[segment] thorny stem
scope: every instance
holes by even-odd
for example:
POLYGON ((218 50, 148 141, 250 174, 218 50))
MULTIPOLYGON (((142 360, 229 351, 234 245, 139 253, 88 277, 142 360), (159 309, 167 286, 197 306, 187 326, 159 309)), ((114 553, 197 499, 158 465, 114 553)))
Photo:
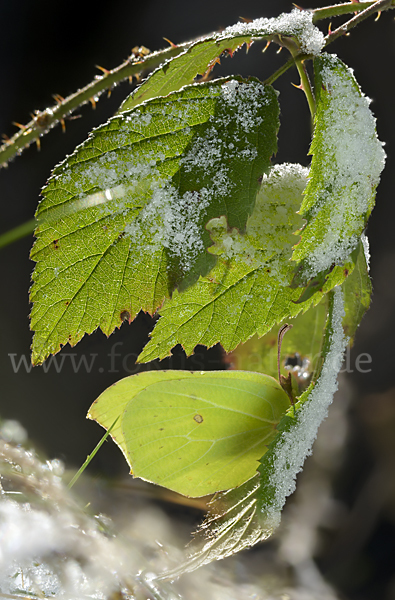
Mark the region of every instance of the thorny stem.
POLYGON ((269 77, 264 81, 265 84, 270 85, 273 83, 291 67, 295 64, 295 62, 294 57, 290 57, 287 62, 278 69, 269 77))
MULTIPOLYGON (((377 0, 374 2, 361 2, 357 3, 351 2, 313 10, 313 21, 314 23, 327 18, 358 12, 358 14, 325 37, 325 47, 340 37, 348 32, 362 21, 377 12, 381 12, 395 7, 395 0, 377 0)), ((312 116, 313 116, 312 107, 316 108, 308 76, 302 64, 305 60, 313 58, 311 55, 301 54, 294 54, 291 58, 268 78, 263 83, 271 84, 284 74, 288 69, 294 65, 297 67, 301 78, 302 87, 305 92, 312 116)))
POLYGON ((192 42, 172 47, 152 53, 143 58, 133 55, 123 63, 114 69, 106 72, 78 91, 64 99, 60 98, 56 105, 36 114, 28 124, 23 127, 0 147, 0 166, 5 166, 7 162, 42 135, 46 133, 53 127, 81 105, 93 100, 105 90, 109 90, 116 84, 133 76, 137 76, 154 69, 167 59, 178 55, 190 46, 192 42))
POLYGON ((300 76, 301 82, 301 86, 306 96, 311 116, 312 122, 313 123, 316 108, 315 101, 309 77, 305 66, 304 61, 299 58, 295 60, 295 62, 300 76))
POLYGON ((361 12, 338 28, 327 35, 325 39, 326 41, 325 46, 342 36, 349 32, 350 30, 361 22, 375 13, 394 7, 393 0, 378 0, 370 6, 361 12))
POLYGON ((300 78, 300 89, 302 89, 305 94, 308 104, 310 111, 312 122, 313 123, 316 108, 315 101, 310 81, 304 62, 307 59, 299 54, 297 46, 293 43, 285 43, 286 46, 290 52, 293 58, 299 74, 300 78))
MULTIPOLYGON (((313 10, 313 23, 316 23, 321 20, 329 18, 341 16, 347 14, 358 13, 376 4, 376 0, 375 1, 363 2, 353 3, 355 2, 347 2, 343 4, 339 4, 327 7, 320 8, 313 10)), ((395 8, 395 0, 392 0, 388 8, 395 8)))
MULTIPOLYGON (((41 136, 66 117, 77 108, 124 80, 154 69, 167 59, 178 55, 190 46, 193 41, 153 53, 142 59, 133 55, 119 66, 112 70, 108 71, 80 90, 64 99, 60 99, 56 105, 34 115, 33 119, 0 147, 0 166, 4 166, 8 161, 41 136)), ((395 7, 395 0, 382 0, 374 2, 349 2, 313 10, 313 23, 323 19, 358 12, 358 15, 327 36, 327 44, 344 34, 361 21, 374 13, 395 7)), ((272 83, 295 63, 290 60, 282 67, 266 80, 266 83, 272 83)))
MULTIPOLYGON (((53 107, 36 114, 33 119, 10 139, 0 147, 0 168, 32 142, 48 131, 78 107, 120 82, 134 75, 136 76, 154 69, 167 59, 176 56, 189 47, 194 42, 189 42, 181 45, 175 46, 150 54, 142 60, 127 60, 118 67, 106 73, 75 93, 60 101, 53 107)), ((348 2, 312 10, 313 14, 313 23, 329 18, 354 13, 358 13, 350 20, 326 36, 325 47, 349 31, 363 20, 377 12, 381 12, 388 9, 395 8, 395 0, 377 0, 373 2, 348 2)), ((309 79, 302 62, 313 57, 305 54, 299 54, 292 57, 263 82, 270 85, 286 72, 291 66, 296 65, 300 74, 302 87, 305 92, 312 117, 315 110, 315 103, 309 79)), ((5 233, 0 236, 0 248, 20 239, 34 230, 35 220, 33 219, 5 233)))

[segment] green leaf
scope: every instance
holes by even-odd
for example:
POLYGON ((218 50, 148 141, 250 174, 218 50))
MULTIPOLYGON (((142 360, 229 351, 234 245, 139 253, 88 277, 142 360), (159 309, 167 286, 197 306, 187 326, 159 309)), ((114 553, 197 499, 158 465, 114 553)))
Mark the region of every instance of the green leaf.
POLYGON ((197 75, 203 75, 212 68, 223 54, 231 55, 244 44, 251 44, 253 40, 265 38, 269 40, 278 41, 278 36, 289 37, 295 40, 303 52, 310 54, 314 54, 320 51, 324 42, 324 38, 321 32, 312 23, 312 14, 307 11, 302 11, 295 9, 289 14, 284 14, 279 17, 270 19, 264 18, 257 19, 249 23, 238 23, 217 34, 200 39, 180 55, 167 61, 156 70, 125 100, 119 109, 119 113, 129 110, 150 98, 166 95, 186 85, 191 84, 197 75))
POLYGON ((130 110, 148 99, 160 96, 165 96, 177 90, 186 85, 191 84, 197 75, 204 75, 211 65, 225 52, 232 53, 244 44, 251 43, 251 36, 238 37, 233 39, 219 40, 214 37, 200 40, 177 57, 167 61, 157 69, 131 94, 124 101, 118 111, 120 113, 130 110))
POLYGON ((250 547, 269 538, 274 531, 273 524, 268 521, 265 515, 260 512, 259 496, 260 492, 260 478, 258 472, 252 478, 237 488, 215 495, 209 506, 208 515, 195 533, 192 541, 188 547, 189 551, 187 560, 175 569, 159 575, 158 580, 165 579, 173 580, 187 572, 191 572, 204 565, 233 555, 242 550, 250 547))
POLYGON ((126 319, 131 320, 141 309, 153 314, 176 285, 186 285, 211 268, 216 259, 205 251, 211 241, 204 224, 215 216, 226 215, 231 226, 243 229, 254 204, 260 177, 269 167, 271 156, 276 149, 276 134, 278 127, 278 104, 275 90, 257 80, 227 79, 189 86, 164 98, 150 100, 134 110, 113 118, 105 125, 93 131, 88 140, 55 169, 43 193, 44 198, 37 211, 39 222, 32 257, 37 263, 33 276, 31 326, 35 333, 33 344, 33 363, 39 363, 66 343, 74 344, 99 326, 107 336, 126 319))
POLYGON ((384 164, 385 154, 376 134, 375 120, 369 108, 369 101, 362 93, 351 71, 334 55, 325 54, 314 59, 315 77, 316 111, 314 136, 310 152, 313 156, 309 180, 300 213, 308 221, 301 234, 301 240, 295 248, 292 259, 300 263, 298 273, 306 281, 319 273, 332 268, 334 264, 342 264, 357 245, 374 204, 375 192, 384 164))
POLYGON ((120 418, 111 435, 124 453, 133 475, 163 486, 187 496, 197 497, 238 486, 254 475, 261 457, 276 434, 276 426, 289 406, 289 399, 276 380, 263 374, 235 371, 202 372, 160 371, 142 373, 123 379, 106 390, 91 407, 88 417, 96 420, 105 428, 109 428, 119 414, 120 418))
POLYGON ((300 206, 308 171, 298 165, 280 165, 273 168, 269 176, 264 177, 254 211, 247 223, 247 232, 245 237, 235 230, 227 230, 225 220, 218 219, 210 223, 215 244, 209 251, 218 254, 218 262, 208 276, 200 278, 194 286, 181 293, 176 291, 159 312, 161 316, 154 329, 151 339, 139 357, 141 363, 168 356, 175 344, 181 344, 189 356, 198 343, 210 347, 219 342, 228 353, 255 334, 262 336, 276 324, 305 311, 320 302, 324 294, 337 285, 341 284, 354 267, 352 262, 347 263, 347 267, 335 267, 329 275, 323 287, 316 290, 308 300, 297 304, 301 291, 289 287, 293 277, 292 250, 295 240, 293 233, 302 223, 296 212, 300 206))
POLYGON ((292 324, 293 328, 287 332, 283 339, 281 349, 281 362, 284 374, 288 373, 284 367, 285 363, 298 355, 302 364, 293 368, 292 372, 297 376, 308 381, 310 376, 318 365, 320 361, 323 332, 327 316, 327 302, 325 297, 319 304, 293 319, 288 318, 261 338, 254 336, 245 343, 240 345, 226 357, 226 361, 236 370, 251 370, 277 377, 277 339, 278 331, 284 323, 292 324))
POLYGON ((311 453, 311 448, 322 420, 326 417, 327 411, 337 387, 337 376, 341 366, 346 342, 343 330, 344 305, 342 292, 339 287, 330 294, 331 300, 327 324, 324 335, 323 364, 318 377, 295 405, 295 411, 292 407, 286 412, 277 428, 278 433, 262 458, 258 473, 238 488, 214 496, 208 516, 199 529, 197 535, 189 547, 190 553, 189 559, 174 570, 162 574, 159 579, 172 579, 215 560, 227 557, 268 538, 279 524, 282 509, 286 499, 295 489, 295 478, 302 468, 306 457, 311 453))
POLYGON ((364 315, 369 308, 371 299, 372 289, 371 281, 368 273, 367 260, 365 254, 363 245, 368 243, 364 235, 363 242, 360 242, 358 247, 359 251, 357 257, 355 267, 351 274, 345 281, 342 286, 345 304, 345 318, 343 323, 345 333, 348 337, 351 344, 353 344, 355 333, 364 315))

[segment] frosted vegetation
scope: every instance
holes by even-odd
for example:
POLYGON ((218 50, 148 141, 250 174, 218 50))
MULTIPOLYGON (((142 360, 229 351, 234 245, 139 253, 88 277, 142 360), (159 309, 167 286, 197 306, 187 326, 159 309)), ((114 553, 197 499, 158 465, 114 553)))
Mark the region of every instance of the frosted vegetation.
MULTIPOLYGON (((107 335, 143 311, 160 317, 138 361, 147 362, 169 356, 178 343, 189 356, 199 343, 209 348, 219 342, 227 353, 258 337, 265 364, 277 353, 276 333, 281 324, 293 323, 290 348, 303 356, 302 366, 285 380, 284 352, 279 367, 282 377, 270 366, 266 375, 241 371, 197 372, 151 371, 121 380, 102 393, 88 414, 110 432, 136 476, 192 497, 215 493, 208 516, 200 528, 188 560, 173 570, 168 564, 149 591, 157 598, 155 585, 217 559, 222 559, 269 537, 278 526, 286 497, 294 491, 296 477, 311 449, 336 390, 344 349, 352 340, 370 301, 368 241, 363 231, 372 210, 385 156, 382 143, 377 138, 374 118, 351 70, 335 55, 322 52, 330 40, 314 24, 314 12, 295 8, 291 13, 236 25, 187 45, 178 55, 164 62, 125 100, 117 114, 90 134, 87 140, 54 169, 37 210, 36 240, 31 255, 36 264, 33 276, 31 325, 34 335, 31 360, 36 364, 99 328, 107 335), (261 38, 289 49, 297 66, 314 120, 311 167, 275 163, 280 115, 277 91, 270 83, 236 77, 206 80, 219 58, 261 38), (313 60, 314 77, 311 88, 302 61, 313 60)), ((23 560, 22 539, 7 529, 14 519, 36 536, 45 531, 38 554, 68 552, 78 542, 68 507, 62 523, 8 500, 0 506, 8 556, 23 560)), ((84 551, 111 555, 111 560, 91 565, 94 582, 98 573, 119 570, 118 590, 125 584, 127 558, 120 549, 81 517, 78 528, 86 527, 84 551)), ((66 594, 92 596, 92 588, 78 586, 66 594)), ((60 481, 51 473, 46 481, 56 495, 60 481)), ((60 595, 56 582, 43 593, 60 595)), ((109 597, 114 591, 110 584, 99 597, 109 597)), ((90 575, 81 572, 80 581, 88 582, 90 575)), ((4 464, 12 463, 4 449, 4 464)))

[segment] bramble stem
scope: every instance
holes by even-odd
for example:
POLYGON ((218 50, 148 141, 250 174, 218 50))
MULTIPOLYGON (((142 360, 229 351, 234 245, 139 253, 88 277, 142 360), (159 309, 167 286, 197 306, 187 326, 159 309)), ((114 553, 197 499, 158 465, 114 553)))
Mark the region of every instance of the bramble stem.
POLYGON ((291 56, 286 63, 278 69, 269 77, 264 81, 265 84, 270 85, 273 83, 291 67, 295 64, 295 59, 291 56))
MULTIPOLYGON (((339 4, 327 7, 319 8, 313 10, 313 24, 321 20, 329 18, 336 17, 347 14, 358 13, 376 4, 376 1, 368 1, 356 3, 348 2, 343 4, 339 4)), ((388 8, 395 8, 395 0, 392 0, 388 8)))
POLYGON ((36 140, 64 119, 78 107, 98 97, 102 92, 110 89, 116 84, 131 77, 145 73, 154 69, 167 59, 178 55, 190 46, 192 42, 173 47, 172 46, 161 51, 154 52, 143 58, 132 56, 116 68, 105 72, 83 88, 64 99, 59 98, 56 105, 45 110, 37 113, 27 125, 22 126, 20 130, 0 147, 0 167, 4 165, 24 148, 36 140))
MULTIPOLYGON (((106 71, 85 87, 64 99, 57 97, 57 105, 36 113, 32 120, 0 147, 0 168, 22 151, 26 147, 61 121, 64 126, 64 119, 78 107, 92 100, 106 90, 125 79, 151 71, 168 59, 176 56, 191 46, 194 42, 189 42, 152 53, 143 58, 133 55, 119 66, 110 71, 106 71)), ((354 17, 326 36, 325 41, 325 47, 345 34, 362 21, 377 12, 381 12, 388 9, 395 8, 395 0, 378 0, 367 2, 348 2, 312 10, 314 23, 324 19, 358 12, 354 17)), ((265 84, 271 84, 287 71, 291 66, 296 65, 301 79, 301 84, 306 96, 311 114, 314 115, 315 109, 314 97, 307 72, 303 64, 305 60, 314 58, 310 55, 294 53, 292 57, 281 67, 265 80, 265 84)), ((33 231, 35 224, 34 219, 0 235, 0 248, 10 244, 28 235, 33 231)))
POLYGON ((394 6, 393 0, 378 0, 372 4, 367 8, 339 27, 335 30, 331 32, 327 35, 325 39, 326 41, 325 46, 342 36, 349 32, 350 30, 361 22, 375 13, 388 9, 394 6))
MULTIPOLYGON (((58 97, 57 104, 41 112, 37 112, 27 125, 21 126, 20 130, 0 147, 0 167, 6 165, 8 161, 41 136, 46 133, 59 122, 64 123, 64 119, 77 108, 93 99, 116 84, 126 79, 152 70, 158 66, 167 59, 178 55, 190 46, 194 42, 190 42, 152 53, 142 59, 133 55, 122 64, 111 71, 107 71, 85 87, 64 99, 58 97)), ((395 0, 383 0, 374 2, 361 2, 357 3, 349 2, 313 10, 313 23, 317 22, 323 19, 358 12, 358 15, 327 36, 327 44, 346 33, 362 20, 377 12, 391 8, 395 8, 395 0)), ((270 84, 286 71, 293 64, 291 60, 265 81, 270 84)))
MULTIPOLYGON (((374 2, 365 2, 341 4, 314 10, 313 21, 314 23, 322 19, 358 12, 354 17, 332 32, 327 35, 325 39, 325 47, 349 31, 361 22, 375 13, 383 11, 388 9, 395 8, 395 0, 377 0, 374 2)), ((304 60, 311 59, 313 56, 294 53, 291 47, 288 47, 292 54, 292 58, 288 61, 267 79, 263 83, 271 84, 288 70, 291 66, 296 65, 301 79, 301 84, 306 96, 312 117, 314 117, 315 111, 315 103, 313 94, 308 75, 303 64, 304 60)))
POLYGON ((311 116, 312 122, 313 124, 316 108, 315 101, 310 80, 304 63, 304 59, 297 55, 293 54, 295 62, 300 78, 301 83, 300 86, 305 94, 308 104, 311 116))

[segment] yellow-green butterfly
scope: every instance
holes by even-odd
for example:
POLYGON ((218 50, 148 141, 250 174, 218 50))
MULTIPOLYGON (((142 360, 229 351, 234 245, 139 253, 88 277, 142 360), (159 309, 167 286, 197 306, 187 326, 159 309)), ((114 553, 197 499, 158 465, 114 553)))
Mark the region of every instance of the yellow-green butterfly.
POLYGON ((123 452, 134 476, 158 484, 187 496, 198 497, 239 486, 253 476, 257 469, 259 460, 265 453, 268 445, 276 435, 276 427, 290 405, 290 398, 274 378, 260 373, 237 371, 194 372, 169 370, 144 372, 122 379, 103 392, 90 409, 88 416, 107 429, 118 419, 111 432, 113 438, 123 452))

